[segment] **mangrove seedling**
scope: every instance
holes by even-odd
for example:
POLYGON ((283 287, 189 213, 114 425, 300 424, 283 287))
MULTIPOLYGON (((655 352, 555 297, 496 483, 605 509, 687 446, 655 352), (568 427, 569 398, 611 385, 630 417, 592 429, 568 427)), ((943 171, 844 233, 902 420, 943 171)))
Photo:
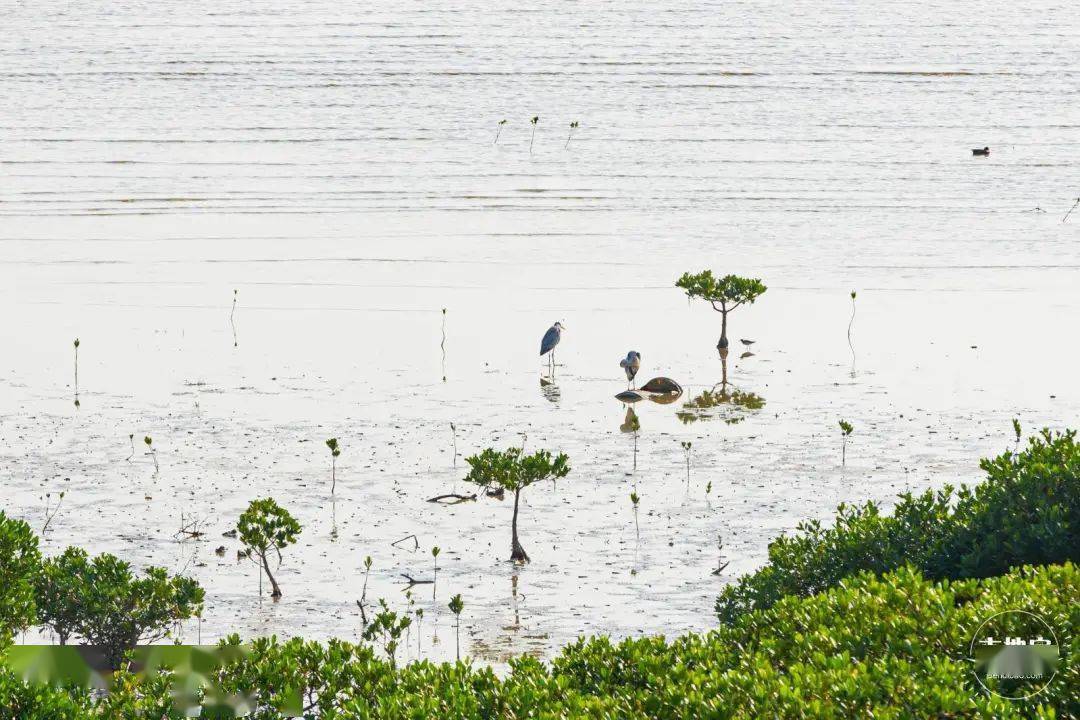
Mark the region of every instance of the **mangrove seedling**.
POLYGON ((688 441, 682 441, 680 444, 683 451, 686 465, 687 483, 689 486, 690 480, 691 453, 692 451, 692 442, 688 441))
POLYGON ((74 384, 76 397, 78 394, 78 351, 80 344, 80 340, 76 337, 73 342, 74 348, 74 384))
POLYGON ((238 301, 238 290, 234 288, 234 295, 230 315, 230 324, 234 340, 234 347, 238 347, 238 343, 234 319, 238 301))
POLYGON ((135 453, 134 439, 134 434, 129 432, 129 440, 131 451, 129 455, 126 459, 129 463, 131 461, 135 453))
POLYGON ((456 467, 456 459, 458 452, 456 442, 456 428, 455 424, 451 422, 450 424, 452 436, 453 457, 452 460, 453 466, 456 467))
POLYGON ((331 453, 332 459, 332 495, 336 488, 336 459, 340 456, 341 452, 337 438, 332 438, 325 441, 331 453))
POLYGON ((497 127, 497 132, 496 137, 493 144, 497 144, 503 127, 507 123, 507 119, 503 119, 498 122, 497 127))
POLYGON ((58 497, 58 501, 55 507, 50 508, 51 500, 51 493, 47 492, 46 495, 45 521, 41 531, 42 536, 45 534, 50 524, 58 512, 65 496, 65 491, 60 491, 58 497))
POLYGON ((579 127, 579 121, 572 121, 569 125, 569 131, 567 140, 564 149, 568 148, 569 143, 572 137, 573 131, 579 127))
POLYGON ((488 448, 480 454, 465 458, 471 469, 465 480, 478 485, 486 490, 493 489, 514 492, 514 506, 512 524, 512 548, 511 561, 527 563, 530 559, 518 540, 518 518, 521 492, 527 487, 540 481, 565 477, 570 471, 567 455, 561 453, 553 458, 549 451, 541 450, 526 456, 522 447, 512 447, 504 451, 488 448))
POLYGON ((718 534, 718 568, 711 573, 714 575, 720 575, 726 568, 729 564, 729 562, 724 562, 723 549, 723 543, 722 534, 718 534))
POLYGON ((434 564, 434 579, 437 583, 437 576, 438 566, 437 559, 441 549, 437 546, 433 546, 431 550, 431 554, 433 558, 434 564))
POLYGON ((851 343, 851 336, 852 328, 856 312, 856 303, 855 303, 857 295, 856 291, 851 291, 850 296, 852 303, 852 311, 851 316, 849 321, 849 325, 847 335, 849 342, 849 346, 851 343))
POLYGON ((630 494, 630 498, 633 506, 636 509, 639 504, 640 497, 637 493, 632 491, 630 494))
POLYGON ((153 447, 153 442, 151 436, 144 436, 144 443, 148 449, 148 454, 151 455, 155 465, 155 473, 159 472, 160 469, 156 452, 156 448, 153 447))
POLYGON ((724 349, 728 348, 727 328, 728 314, 743 304, 751 304, 768 289, 759 279, 742 277, 729 274, 717 280, 710 269, 696 274, 684 273, 676 283, 676 287, 684 289, 689 299, 701 299, 709 302, 714 309, 722 314, 722 333, 717 348, 724 349))
POLYGON ((282 594, 280 587, 270 569, 268 558, 271 553, 276 553, 279 567, 281 562, 281 550, 294 543, 301 530, 301 526, 290 513, 271 498, 253 500, 239 518, 237 529, 241 542, 249 549, 251 559, 260 564, 272 586, 272 597, 279 598, 282 594))
POLYGON ((455 594, 448 603, 448 607, 455 616, 456 652, 457 660, 460 660, 460 617, 464 604, 460 594, 455 594))
POLYGON ((418 656, 419 658, 422 652, 421 639, 421 626, 424 613, 422 608, 417 608, 414 612, 417 620, 417 627, 418 641, 417 645, 418 649, 418 656))
POLYGON ((411 625, 411 618, 406 615, 402 616, 390 609, 384 599, 378 599, 379 609, 372 621, 364 630, 362 637, 369 642, 377 642, 381 645, 389 660, 392 669, 396 667, 396 653, 402 633, 411 625))
POLYGON ((534 116, 530 121, 532 125, 532 132, 530 142, 530 154, 532 154, 536 128, 539 120, 539 116, 534 116))
POLYGON ((853 433, 853 425, 842 419, 838 422, 842 433, 842 465, 846 465, 846 444, 850 435, 853 433))
POLYGON ((1069 217, 1072 213, 1080 204, 1080 197, 1078 197, 1074 203, 1070 208, 1065 215, 1062 220, 1063 223, 1067 221, 1069 217))
POLYGON ((366 591, 370 572, 373 562, 371 556, 366 556, 364 562, 364 580, 362 588, 362 594, 360 599, 356 601, 361 613, 362 624, 366 627, 368 623, 366 612, 366 591))
POLYGON ((712 485, 712 481, 708 481, 706 487, 706 494, 707 496, 711 495, 712 485))

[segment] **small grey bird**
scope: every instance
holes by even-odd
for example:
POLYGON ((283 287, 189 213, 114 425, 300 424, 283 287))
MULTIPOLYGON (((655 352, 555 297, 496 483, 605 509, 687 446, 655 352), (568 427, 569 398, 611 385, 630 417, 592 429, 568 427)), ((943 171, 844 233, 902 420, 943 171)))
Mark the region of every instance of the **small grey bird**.
POLYGON ((561 336, 563 328, 560 322, 555 322, 546 332, 542 338, 540 350, 540 357, 550 352, 549 364, 554 366, 554 350, 561 340, 561 336))
POLYGON ((625 358, 620 361, 620 365, 624 370, 628 381, 632 389, 634 379, 641 366, 641 354, 636 351, 630 351, 625 358))
POLYGON ((756 341, 749 339, 740 339, 740 341, 748 350, 756 341))

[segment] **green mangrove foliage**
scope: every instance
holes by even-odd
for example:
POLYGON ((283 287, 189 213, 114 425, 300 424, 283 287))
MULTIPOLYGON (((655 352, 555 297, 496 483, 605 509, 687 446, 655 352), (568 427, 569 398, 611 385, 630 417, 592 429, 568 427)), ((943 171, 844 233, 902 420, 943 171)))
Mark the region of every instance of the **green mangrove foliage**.
POLYGON ((0 509, 0 648, 16 633, 33 624, 36 614, 34 582, 40 561, 40 554, 37 537, 26 522, 9 517, 0 509))
POLYGON ((518 562, 528 562, 529 558, 518 539, 518 520, 521 491, 540 481, 565 477, 570 471, 568 456, 561 453, 553 458, 549 451, 543 450, 526 456, 522 448, 512 447, 504 451, 488 448, 478 455, 465 458, 471 469, 464 481, 474 483, 487 490, 493 488, 514 494, 514 506, 512 524, 512 547, 511 560, 518 562))
MULTIPOLYGON (((747 614, 736 623, 705 634, 691 634, 669 641, 657 636, 614 642, 604 638, 582 639, 568 646, 548 665, 526 655, 510 660, 510 673, 500 680, 488 666, 421 661, 397 668, 369 647, 335 640, 325 643, 265 638, 252 641, 247 654, 221 667, 217 679, 222 692, 254 698, 253 720, 278 720, 299 698, 300 714, 309 720, 526 718, 669 719, 698 718, 974 718, 1063 718, 1080 716, 1080 669, 1073 656, 1079 619, 1080 569, 1070 563, 1039 568, 1026 567, 992 579, 932 582, 910 567, 879 577, 865 572, 822 594, 807 598, 788 598, 769 610, 747 614), (967 654, 976 627, 1002 608, 1030 609, 1052 622, 1062 643, 1059 670, 1044 691, 1027 702, 1009 701, 980 689, 967 654)), ((181 719, 171 704, 168 682, 142 680, 121 672, 110 695, 97 701, 81 690, 27 685, 0 669, 0 705, 21 718, 87 720, 137 717, 181 719)), ((226 647, 241 644, 234 635, 223 643, 226 647)))
POLYGON ((252 500, 248 507, 241 515, 238 521, 237 529, 240 540, 250 551, 253 558, 261 564, 261 571, 265 573, 272 586, 272 597, 279 598, 282 594, 280 587, 270 568, 268 559, 271 553, 276 554, 280 566, 282 549, 294 543, 301 530, 301 526, 290 513, 271 498, 252 500))
POLYGON ((982 460, 980 466, 988 478, 972 488, 929 490, 920 495, 902 494, 891 515, 884 515, 873 501, 861 506, 839 505, 834 527, 825 529, 818 521, 801 522, 794 536, 780 536, 769 545, 769 564, 725 589, 715 604, 721 622, 732 623, 747 612, 770 607, 787 595, 808 596, 831 588, 858 571, 887 572, 909 563, 931 578, 980 578, 1004 574, 1010 567, 1080 561, 1080 450, 1073 431, 1058 433, 1042 430, 1021 453, 1006 452, 995 458, 982 460))
POLYGON ((705 270, 696 274, 685 273, 676 281, 676 287, 683 289, 690 299, 701 299, 707 302, 722 315, 722 333, 717 347, 723 349, 729 346, 727 335, 728 314, 744 304, 751 304, 768 289, 759 279, 742 277, 730 274, 718 279, 713 276, 712 270, 705 270))

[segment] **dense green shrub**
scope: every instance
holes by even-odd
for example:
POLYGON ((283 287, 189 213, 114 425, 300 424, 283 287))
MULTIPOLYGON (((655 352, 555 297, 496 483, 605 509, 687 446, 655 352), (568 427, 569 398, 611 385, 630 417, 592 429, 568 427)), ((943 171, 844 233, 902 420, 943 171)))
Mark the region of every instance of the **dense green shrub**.
POLYGON ((932 578, 978 578, 1000 575, 1011 567, 1080 561, 1080 449, 1073 431, 1053 434, 1045 430, 1018 454, 1008 452, 980 463, 988 478, 981 484, 954 492, 950 486, 918 495, 902 494, 891 516, 882 514, 873 502, 860 507, 839 506, 834 527, 826 529, 817 521, 800 523, 794 536, 781 536, 769 546, 769 564, 727 588, 717 599, 716 610, 721 622, 731 622, 748 611, 770 607, 786 595, 813 595, 860 571, 886 572, 910 563, 932 578))
POLYGON ((32 624, 35 618, 34 587, 33 583, 40 561, 37 537, 25 522, 7 517, 4 512, 0 510, 0 647, 10 640, 15 633, 32 624))
MULTIPOLYGON (((615 644, 604 638, 583 639, 567 647, 549 666, 527 656, 511 662, 511 675, 500 681, 488 667, 420 662, 396 670, 369 648, 336 641, 325 644, 272 638, 255 641, 251 654, 222 670, 221 681, 227 691, 258 698, 253 720, 279 719, 298 694, 304 717, 345 720, 376 718, 733 718, 796 717, 835 718, 1003 718, 1080 716, 1080 673, 1072 659, 1080 616, 1080 570, 1072 564, 1016 570, 1005 576, 980 580, 930 582, 910 567, 879 577, 865 572, 820 595, 786 598, 768 610, 752 612, 715 631, 667 642, 661 638, 632 639, 615 644), (988 695, 977 686, 967 655, 971 639, 982 621, 1003 609, 1027 609, 1039 614, 1058 632, 1063 659, 1051 684, 1032 702, 1015 702, 988 695)), ((168 707, 167 683, 161 680, 140 681, 124 673, 110 697, 96 704, 79 692, 70 699, 61 691, 41 688, 32 695, 22 684, 0 674, 0 707, 18 707, 27 718, 54 717, 41 711, 55 702, 58 718, 94 719, 136 717, 180 717, 168 707), (76 716, 66 711, 74 700, 85 710, 76 716)))

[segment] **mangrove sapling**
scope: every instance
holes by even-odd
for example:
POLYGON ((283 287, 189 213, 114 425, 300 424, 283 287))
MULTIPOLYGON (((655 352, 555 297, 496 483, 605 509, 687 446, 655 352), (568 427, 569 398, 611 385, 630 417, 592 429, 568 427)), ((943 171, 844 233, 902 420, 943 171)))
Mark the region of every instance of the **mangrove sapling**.
POLYGON ((129 441, 131 449, 130 455, 125 459, 129 462, 131 461, 135 453, 134 437, 134 433, 129 433, 129 441))
POLYGON ((712 575, 720 575, 726 568, 729 564, 730 561, 726 562, 724 561, 723 548, 723 543, 722 534, 718 534, 718 541, 717 545, 718 551, 718 566, 712 573, 712 575))
POLYGON ((148 450, 147 454, 151 456, 154 462, 156 475, 160 470, 156 450, 153 446, 153 442, 151 436, 144 436, 144 444, 147 446, 148 450))
POLYGON ((47 492, 46 495, 45 521, 42 528, 41 533, 43 536, 46 532, 50 524, 58 512, 65 496, 65 491, 60 491, 58 495, 58 501, 55 507, 50 508, 51 498, 51 493, 47 492))
POLYGON ((411 625, 411 618, 392 611, 383 599, 379 599, 378 603, 380 609, 373 618, 371 623, 366 626, 362 636, 364 640, 371 642, 378 642, 386 654, 392 669, 396 668, 396 653, 402 633, 411 625))
POLYGON ((493 488, 514 493, 514 506, 512 524, 512 546, 511 561, 527 563, 530 559, 518 540, 518 518, 521 492, 527 487, 540 481, 565 477, 570 471, 567 455, 561 453, 553 458, 549 451, 541 450, 525 456, 521 447, 512 447, 504 451, 488 448, 478 455, 471 456, 465 459, 472 469, 464 480, 478 485, 486 490, 493 488))
POLYGON ((684 454, 686 469, 686 474, 687 484, 689 487, 690 481, 691 455, 692 449, 692 442, 688 441, 682 441, 680 444, 684 454))
POLYGON ((1080 197, 1078 197, 1074 203, 1074 205, 1069 209, 1065 215, 1062 220, 1063 223, 1066 222, 1069 217, 1072 213, 1080 204, 1080 197))
POLYGON ((453 466, 456 467, 456 458, 458 454, 458 451, 456 443, 456 428, 455 424, 451 422, 450 424, 452 436, 453 455, 452 462, 453 466))
POLYGON ((569 128, 568 137, 564 149, 568 148, 568 146, 572 137, 573 131, 579 127, 579 121, 573 121, 569 124, 569 128))
POLYGON ((325 441, 331 453, 332 459, 332 495, 336 488, 336 459, 340 456, 341 452, 337 438, 332 438, 325 441))
POLYGON ((80 340, 76 337, 73 342, 74 348, 74 387, 76 399, 76 403, 78 400, 78 352, 80 344, 80 340))
POLYGON ((460 617, 464 604, 460 594, 455 594, 448 603, 448 607, 455 616, 456 655, 457 658, 460 662, 460 617))
POLYGON ((532 132, 530 142, 530 154, 532 154, 536 128, 539 120, 539 116, 534 116, 531 120, 532 128, 532 132))
POLYGON ((849 437, 853 431, 853 425, 842 419, 838 422, 842 433, 842 465, 846 465, 846 445, 849 437))
POLYGON ((503 127, 507 123, 507 119, 503 119, 498 122, 497 127, 497 132, 496 137, 493 144, 497 144, 503 127))
POLYGON ((272 586, 272 598, 279 598, 282 594, 279 584, 271 572, 268 560, 270 553, 276 553, 279 567, 281 560, 281 549, 294 543, 301 530, 301 526, 289 512, 280 506, 271 498, 253 500, 239 518, 237 528, 240 540, 248 549, 252 560, 261 566, 272 586))
POLYGON ((361 613, 362 624, 366 627, 368 624, 368 619, 366 613, 366 591, 370 572, 373 562, 371 556, 366 556, 364 562, 364 580, 362 588, 362 593, 361 597, 356 603, 361 613))
POLYGON ((421 626, 424 613, 422 608, 416 608, 414 612, 416 617, 418 638, 417 642, 418 654, 418 658, 422 656, 421 633, 421 626))
POLYGON ((852 310, 847 333, 847 336, 852 356, 852 362, 851 377, 855 378, 855 352, 852 341, 851 334, 856 312, 856 305, 855 303, 857 295, 855 291, 851 291, 850 296, 852 303, 852 310))
POLYGON ((235 312, 237 308, 238 298, 238 290, 234 288, 234 295, 230 315, 230 324, 234 341, 234 347, 238 347, 238 343, 235 322, 235 312))
POLYGON ((709 302, 713 309, 722 314, 722 334, 717 346, 719 350, 728 348, 727 327, 728 314, 743 304, 751 304, 768 289, 758 278, 746 278, 730 274, 718 279, 713 276, 712 270, 705 270, 696 274, 684 273, 676 283, 676 287, 684 289, 689 299, 697 298, 709 302))
POLYGON ((1018 447, 1021 440, 1022 434, 1022 430, 1021 425, 1018 419, 1014 418, 1012 421, 1012 425, 1014 432, 1015 436, 1014 453, 1018 450, 1018 447))
POLYGON ((437 582, 437 577, 438 567, 437 558, 440 552, 440 548, 438 546, 434 546, 431 550, 432 555, 434 563, 434 576, 433 584, 437 582))

